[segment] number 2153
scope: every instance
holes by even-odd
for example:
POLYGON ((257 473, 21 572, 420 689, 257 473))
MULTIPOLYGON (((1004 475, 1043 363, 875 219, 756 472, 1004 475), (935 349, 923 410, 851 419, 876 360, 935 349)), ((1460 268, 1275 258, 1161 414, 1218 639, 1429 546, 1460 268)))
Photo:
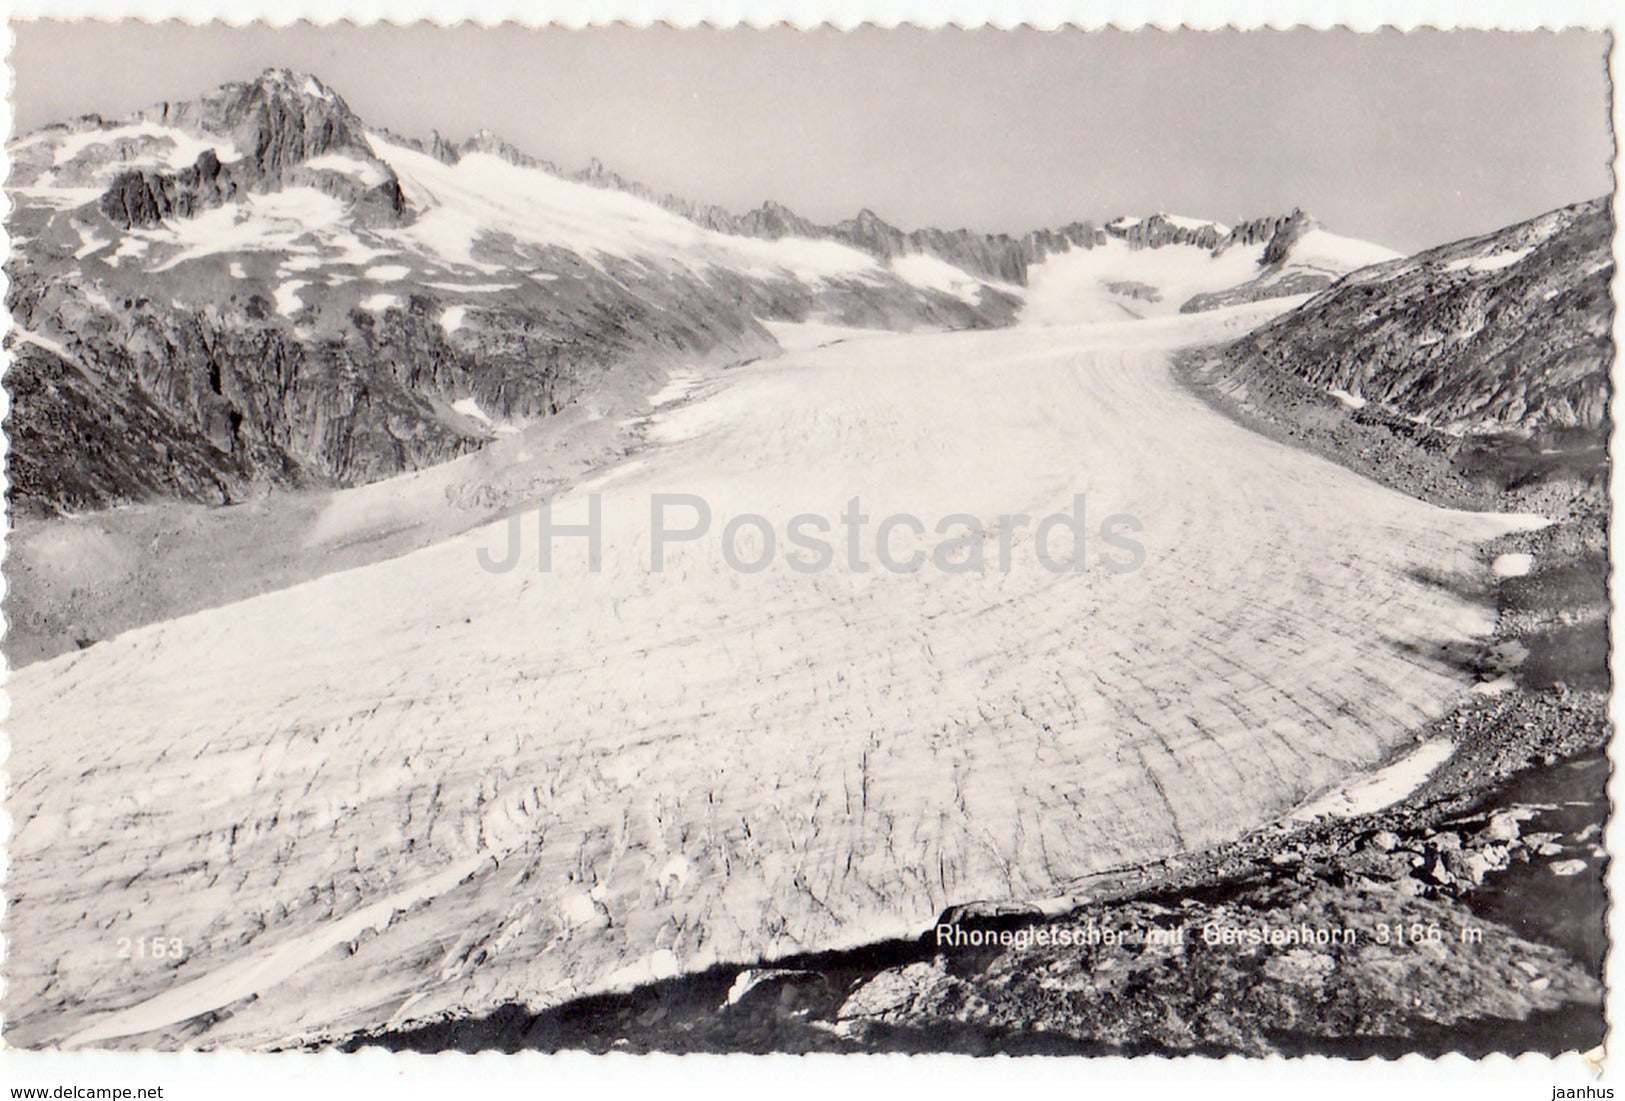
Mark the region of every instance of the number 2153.
POLYGON ((179 960, 185 956, 186 950, 182 937, 120 937, 117 941, 117 954, 119 959, 170 959, 179 960))

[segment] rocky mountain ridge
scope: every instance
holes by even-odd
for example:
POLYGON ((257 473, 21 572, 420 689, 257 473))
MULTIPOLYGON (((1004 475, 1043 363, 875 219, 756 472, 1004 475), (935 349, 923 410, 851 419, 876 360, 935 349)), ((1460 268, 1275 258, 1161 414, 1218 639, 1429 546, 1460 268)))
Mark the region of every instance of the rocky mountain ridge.
POLYGON ((1473 431, 1550 433, 1573 429, 1594 433, 1606 424, 1612 349, 1611 338, 1612 223, 1606 198, 1564 207, 1501 230, 1359 271, 1227 348, 1218 370, 1239 387, 1260 372, 1281 371, 1342 397, 1345 403, 1456 434, 1473 431))
POLYGON ((570 174, 552 162, 531 156, 486 129, 458 145, 435 133, 429 143, 417 145, 452 165, 467 152, 492 152, 517 165, 536 168, 595 186, 633 194, 709 229, 729 234, 774 240, 786 237, 836 240, 884 260, 902 255, 921 254, 935 257, 980 277, 1021 286, 1028 282, 1028 268, 1057 253, 1099 247, 1114 239, 1138 249, 1188 245, 1217 254, 1236 246, 1266 245, 1265 264, 1281 264, 1296 239, 1318 224, 1301 210, 1246 220, 1232 227, 1155 213, 1143 218, 1120 217, 1099 227, 1087 220, 1016 235, 983 233, 965 228, 947 230, 929 226, 906 232, 866 207, 850 219, 823 226, 772 199, 740 215, 713 204, 697 204, 681 196, 658 191, 606 168, 596 157, 584 168, 570 174))

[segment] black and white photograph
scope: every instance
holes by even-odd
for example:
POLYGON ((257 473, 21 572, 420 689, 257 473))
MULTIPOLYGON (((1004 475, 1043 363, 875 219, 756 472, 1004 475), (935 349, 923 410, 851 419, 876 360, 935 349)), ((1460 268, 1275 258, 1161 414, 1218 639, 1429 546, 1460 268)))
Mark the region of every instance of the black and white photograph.
POLYGON ((4 1046, 18 1052, 847 1055, 1078 1057, 1601 1057, 1606 1031, 1614 138, 1607 30, 679 27, 13 19, 8 61, 6 367, 4 1046))

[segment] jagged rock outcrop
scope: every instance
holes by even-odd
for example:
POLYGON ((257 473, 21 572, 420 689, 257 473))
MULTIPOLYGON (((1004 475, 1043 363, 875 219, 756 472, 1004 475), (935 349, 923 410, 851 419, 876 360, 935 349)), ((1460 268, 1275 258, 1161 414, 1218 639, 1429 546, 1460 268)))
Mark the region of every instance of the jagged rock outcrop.
POLYGON ((1226 349, 1223 372, 1239 383, 1255 370, 1284 371, 1315 386, 1344 393, 1394 414, 1446 430, 1599 428, 1605 421, 1612 358, 1610 293, 1612 224, 1606 200, 1598 199, 1563 208, 1488 235, 1435 248, 1409 258, 1361 270, 1226 349))
POLYGON ((1296 208, 1289 215, 1251 220, 1233 228, 1214 250, 1217 256, 1234 247, 1254 247, 1263 242, 1257 275, 1249 281, 1218 291, 1198 294, 1181 305, 1181 312, 1189 313, 1234 306, 1250 302, 1312 293, 1329 286, 1349 270, 1396 257, 1378 250, 1325 233, 1318 221, 1296 208), (1333 247, 1307 257, 1299 246, 1318 238, 1333 247))
POLYGON ((1292 246, 1308 232, 1318 226, 1318 222, 1295 208, 1291 214, 1277 222, 1269 236, 1261 262, 1263 266, 1281 265, 1290 257, 1292 246))
POLYGON ((202 152, 193 166, 176 173, 163 173, 144 170, 121 173, 99 200, 99 209, 112 221, 126 228, 155 225, 170 217, 189 217, 227 201, 243 186, 236 173, 222 167, 213 149, 202 152))
POLYGON ((1307 220, 1301 209, 1295 209, 1286 215, 1267 216, 1244 221, 1234 226, 1217 247, 1247 246, 1270 242, 1279 232, 1295 223, 1307 220))
POLYGON ((313 76, 274 68, 247 82, 229 84, 194 100, 161 103, 136 113, 138 120, 229 137, 257 171, 273 177, 324 153, 338 151, 370 156, 364 125, 339 95, 313 76))
POLYGON ((1142 219, 1129 220, 1119 219, 1109 223, 1104 228, 1107 235, 1120 239, 1137 248, 1159 248, 1174 245, 1188 245, 1209 250, 1217 249, 1221 244, 1220 228, 1212 224, 1192 224, 1173 221, 1166 215, 1159 213, 1142 219))
POLYGON ((189 217, 227 202, 242 193, 309 184, 389 218, 397 218, 404 212, 404 200, 393 172, 372 156, 363 125, 341 97, 313 77, 273 68, 252 81, 227 85, 212 94, 193 101, 160 104, 137 113, 138 121, 220 136, 234 156, 223 164, 218 148, 205 149, 191 166, 172 172, 135 170, 119 173, 98 202, 103 214, 122 227, 153 226, 170 217, 189 217), (346 171, 311 167, 310 161, 331 153, 360 165, 370 176, 358 180, 346 171))

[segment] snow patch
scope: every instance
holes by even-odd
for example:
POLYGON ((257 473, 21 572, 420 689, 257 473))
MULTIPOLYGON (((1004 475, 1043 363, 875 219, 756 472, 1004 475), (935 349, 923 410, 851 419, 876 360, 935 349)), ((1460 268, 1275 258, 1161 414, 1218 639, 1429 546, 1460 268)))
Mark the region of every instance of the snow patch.
POLYGON ((134 168, 155 168, 173 171, 191 166, 202 153, 212 149, 222 164, 242 159, 243 154, 232 143, 217 136, 202 139, 177 128, 161 126, 148 120, 101 130, 93 130, 67 135, 54 150, 53 163, 56 167, 66 166, 90 148, 124 142, 132 143, 143 147, 140 155, 120 159, 108 166, 108 175, 134 168))
POLYGON ((78 361, 60 341, 28 330, 14 327, 11 334, 15 340, 33 344, 43 349, 51 352, 70 362, 78 361))
POLYGON ((411 274, 412 269, 408 266, 396 264, 386 264, 368 268, 364 273, 364 277, 370 280, 385 282, 394 282, 402 280, 411 274))
POLYGON ((1473 274, 1481 274, 1505 269, 1521 261, 1535 250, 1532 246, 1521 249, 1502 252, 1482 257, 1470 257, 1448 262, 1444 270, 1452 272, 1467 271, 1473 274))
POLYGON ((358 304, 361 309, 374 312, 381 312, 392 308, 396 308, 402 305, 402 298, 398 295, 383 293, 378 293, 367 297, 358 304))
POLYGON ((79 231, 83 244, 74 254, 76 259, 83 259, 92 253, 111 244, 111 240, 101 237, 92 228, 75 226, 79 231))
POLYGON ((1436 739, 1425 743, 1385 767, 1324 794, 1294 811, 1290 818, 1295 821, 1311 821, 1319 817, 1350 818, 1379 811, 1399 801, 1418 788, 1454 752, 1454 744, 1448 739, 1436 739))
POLYGON ((388 181, 388 174, 382 165, 342 153, 330 152, 307 160, 306 164, 311 168, 338 173, 355 180, 366 187, 376 187, 388 181))
POLYGON ((1499 579, 1510 579, 1528 575, 1533 568, 1534 556, 1527 553, 1506 553, 1496 557, 1492 564, 1492 574, 1499 579))
POLYGON ((283 315, 291 317, 298 313, 304 306, 298 292, 308 285, 308 281, 300 280, 294 280, 281 284, 276 290, 274 298, 277 311, 283 315))
POLYGON ((892 258, 889 267, 899 278, 915 286, 956 296, 970 303, 975 303, 979 297, 982 283, 961 269, 938 258, 923 254, 907 254, 892 258))
POLYGON ((107 258, 109 265, 118 266, 125 260, 140 260, 145 258, 152 242, 126 235, 121 241, 118 247, 111 256, 107 258))
POLYGON ((25 199, 31 204, 36 204, 57 209, 69 209, 97 201, 103 193, 103 188, 28 186, 24 187, 7 188, 8 193, 18 198, 25 199))
MULTIPOLYGON (((474 293, 493 293, 508 290, 517 289, 521 284, 509 283, 472 283, 426 282, 421 285, 427 288, 448 291, 474 293)), ((549 281, 556 279, 555 275, 538 273, 531 275, 532 280, 549 281)))
POLYGON ((186 262, 221 253, 291 249, 300 241, 344 231, 346 212, 342 202, 312 187, 297 187, 262 195, 249 195, 242 203, 218 207, 188 219, 179 219, 152 230, 141 231, 140 236, 152 242, 178 246, 178 252, 152 271, 164 271, 186 262))
POLYGON ((460 328, 464 323, 467 312, 467 307, 460 305, 455 305, 446 308, 439 317, 439 322, 444 332, 449 336, 460 328))
POLYGON ((457 412, 465 416, 489 425, 493 423, 492 419, 487 415, 479 405, 476 399, 472 397, 466 397, 453 402, 451 407, 457 412))

